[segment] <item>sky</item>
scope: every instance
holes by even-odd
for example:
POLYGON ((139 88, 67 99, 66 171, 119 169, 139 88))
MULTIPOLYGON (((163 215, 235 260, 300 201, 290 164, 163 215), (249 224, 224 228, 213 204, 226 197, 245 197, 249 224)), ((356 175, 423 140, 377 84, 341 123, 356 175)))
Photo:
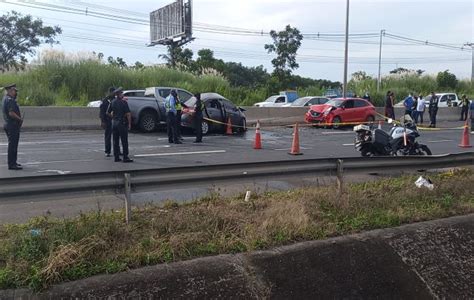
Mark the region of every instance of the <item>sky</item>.
MULTIPOLYGON (((288 24, 299 29, 305 35, 297 59, 300 67, 293 73, 310 78, 343 81, 344 41, 346 0, 294 0, 290 1, 268 0, 240 0, 236 1, 212 0, 193 0, 193 36, 195 40, 185 46, 193 50, 196 57, 198 49, 207 48, 213 50, 216 57, 227 61, 241 62, 245 66, 264 66, 270 73, 273 69, 271 63, 275 55, 266 53, 264 45, 272 41, 266 32, 283 30, 288 24), (235 28, 262 33, 258 35, 236 35, 235 28), (337 35, 328 39, 327 34, 337 35), (228 31, 230 26, 234 31, 228 31)), ((394 0, 350 0, 349 32, 352 36, 349 45, 349 74, 363 70, 369 75, 377 77, 378 67, 380 31, 385 30, 388 35, 383 36, 381 75, 385 75, 397 67, 426 70, 425 74, 435 74, 440 71, 448 70, 461 79, 470 79, 472 52, 468 46, 463 52, 460 48, 467 42, 474 42, 474 0, 420 0, 416 1, 394 0), (455 49, 409 43, 395 39, 393 35, 459 48, 455 49)), ((164 63, 157 55, 167 53, 164 46, 147 47, 150 42, 149 13, 172 2, 172 0, 96 1, 50 1, 40 0, 14 1, 0 0, 0 14, 13 10, 42 19, 46 25, 59 25, 64 31, 58 38, 60 44, 52 48, 68 52, 102 52, 105 56, 122 57, 129 64, 139 61, 147 65, 164 63), (90 13, 85 13, 98 12, 120 17, 121 21, 93 17, 90 13), (75 14, 52 10, 64 10, 64 8, 72 9, 75 14), (129 18, 143 20, 134 24, 129 18)), ((51 48, 44 44, 39 50, 51 48)))

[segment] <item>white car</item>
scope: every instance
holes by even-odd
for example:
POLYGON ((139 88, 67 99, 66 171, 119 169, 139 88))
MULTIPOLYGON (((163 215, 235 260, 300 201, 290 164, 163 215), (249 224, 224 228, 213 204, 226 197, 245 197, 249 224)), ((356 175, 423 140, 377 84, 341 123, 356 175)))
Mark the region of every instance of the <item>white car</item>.
MULTIPOLYGON (((144 97, 145 93, 145 90, 125 90, 123 93, 125 97, 144 97)), ((87 104, 87 107, 100 107, 100 105, 102 102, 102 100, 95 100, 97 101, 92 101, 87 104)))
POLYGON ((302 97, 297 99, 293 102, 282 105, 284 107, 303 107, 307 106, 325 104, 329 99, 325 97, 317 96, 305 96, 307 97, 302 97))
POLYGON ((287 98, 285 95, 273 95, 275 96, 271 96, 264 101, 263 102, 255 103, 254 106, 259 107, 280 107, 287 103, 288 103, 287 98))

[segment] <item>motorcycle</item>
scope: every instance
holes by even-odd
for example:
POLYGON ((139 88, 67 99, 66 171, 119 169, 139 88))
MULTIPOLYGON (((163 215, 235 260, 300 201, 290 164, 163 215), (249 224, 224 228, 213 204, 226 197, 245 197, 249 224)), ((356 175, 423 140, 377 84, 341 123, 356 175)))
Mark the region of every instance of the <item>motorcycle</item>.
MULTIPOLYGON (((371 129, 371 127, 367 125, 359 125, 354 127, 354 131, 356 132, 355 147, 360 152, 362 156, 396 156, 419 155, 432 155, 431 151, 426 145, 418 143, 416 140, 420 135, 416 125, 408 114, 401 118, 400 124, 394 124, 388 133, 380 129, 371 129)), ((388 122, 393 123, 393 119, 389 119, 388 122)))

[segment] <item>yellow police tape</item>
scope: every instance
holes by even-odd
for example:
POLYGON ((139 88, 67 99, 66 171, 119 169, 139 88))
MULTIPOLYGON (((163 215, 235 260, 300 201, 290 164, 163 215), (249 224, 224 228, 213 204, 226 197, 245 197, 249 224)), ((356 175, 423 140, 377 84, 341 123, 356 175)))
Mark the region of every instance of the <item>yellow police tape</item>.
MULTIPOLYGON (((313 127, 336 126, 344 126, 355 125, 353 126, 364 124, 376 124, 380 121, 385 121, 389 119, 389 118, 379 113, 376 114, 383 119, 381 120, 377 120, 370 122, 355 122, 323 123, 315 123, 299 124, 299 127, 313 127)), ((448 128, 444 127, 432 128, 429 127, 417 126, 418 129, 428 131, 452 130, 459 130, 469 126, 465 124, 464 126, 448 128)), ((213 123, 227 126, 227 123, 212 119, 204 117, 203 119, 209 122, 213 123)), ((285 125, 278 125, 273 127, 292 127, 296 124, 287 124, 285 125)), ((231 127, 236 128, 247 128, 243 126, 231 124, 231 127)), ((402 123, 396 120, 391 121, 396 124, 400 124, 402 123)))

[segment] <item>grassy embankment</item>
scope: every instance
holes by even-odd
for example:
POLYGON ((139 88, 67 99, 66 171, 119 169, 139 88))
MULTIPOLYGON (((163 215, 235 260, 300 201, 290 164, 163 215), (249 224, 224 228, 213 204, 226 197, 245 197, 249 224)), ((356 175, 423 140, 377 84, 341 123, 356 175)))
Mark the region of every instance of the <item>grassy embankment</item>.
POLYGON ((432 191, 416 188, 414 184, 416 177, 412 176, 348 185, 341 198, 337 198, 335 188, 331 186, 304 188, 283 192, 270 192, 254 196, 250 202, 243 202, 243 194, 229 199, 213 195, 192 203, 179 205, 171 202, 163 207, 150 207, 133 210, 133 219, 130 225, 124 224, 124 211, 88 213, 71 219, 55 219, 48 217, 39 217, 26 224, 0 226, 0 289, 26 287, 41 289, 55 283, 83 278, 102 273, 113 273, 142 266, 188 259, 201 256, 250 251, 307 240, 321 239, 373 229, 397 226, 401 224, 470 213, 474 213, 474 172, 464 170, 431 176, 436 188, 432 191))
MULTIPOLYGON (((30 67, 25 71, 0 74, 0 86, 16 81, 20 90, 19 101, 21 105, 33 105, 46 106, 50 105, 67 106, 80 106, 85 105, 90 101, 100 99, 111 85, 121 86, 127 89, 140 89, 151 86, 174 86, 183 88, 193 92, 207 92, 211 91, 219 93, 240 105, 251 105, 256 102, 263 101, 270 93, 268 87, 264 87, 252 89, 243 87, 232 87, 226 79, 219 76, 208 75, 198 76, 190 73, 159 67, 148 67, 140 70, 115 67, 110 65, 102 64, 95 60, 76 60, 53 59, 45 61, 40 65, 30 67)), ((395 91, 397 100, 401 100, 411 92, 427 94, 432 91, 448 91, 437 86, 435 78, 428 76, 419 77, 414 75, 397 77, 393 76, 383 78, 381 92, 376 93, 376 80, 353 81, 349 82, 349 89, 362 96, 367 90, 372 96, 373 101, 378 105, 382 104, 387 90, 395 91)), ((460 81, 455 91, 461 94, 465 93, 472 99, 474 95, 474 85, 469 81, 460 81)), ((325 88, 318 86, 297 89, 300 96, 323 94, 325 88)))

